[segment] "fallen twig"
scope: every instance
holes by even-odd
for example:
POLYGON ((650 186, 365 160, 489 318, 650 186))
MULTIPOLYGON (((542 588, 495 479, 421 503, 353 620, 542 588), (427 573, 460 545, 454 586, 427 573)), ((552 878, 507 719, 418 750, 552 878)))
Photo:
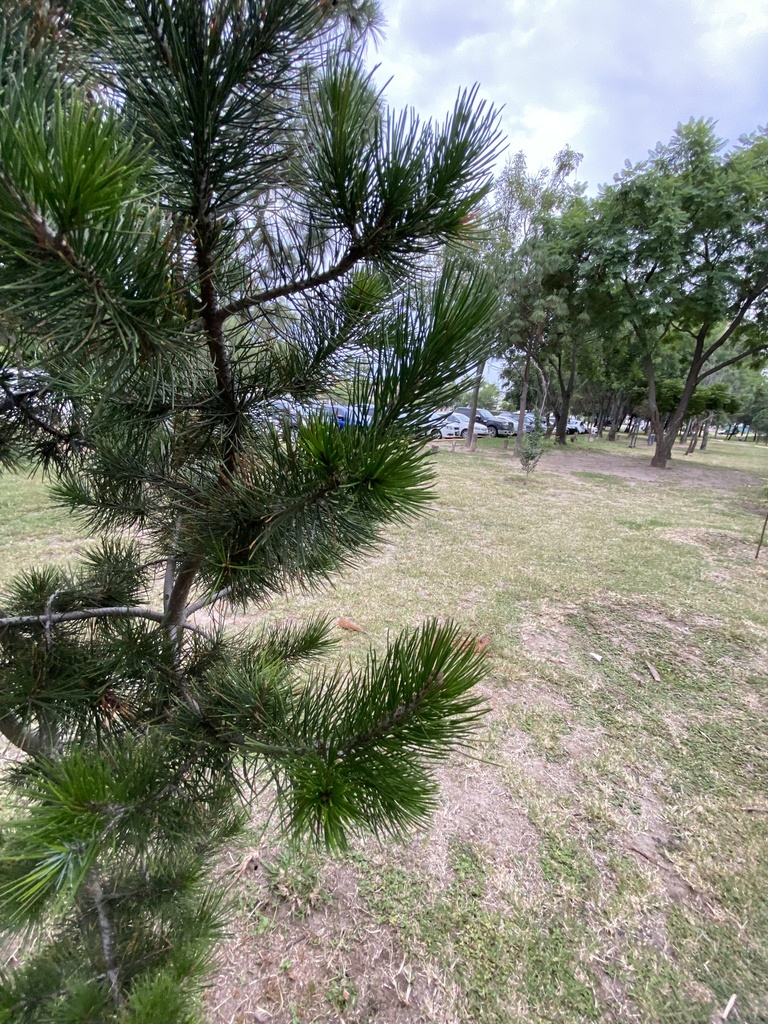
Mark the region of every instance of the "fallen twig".
POLYGON ((732 994, 726 1006, 721 1015, 721 1020, 726 1021, 734 1007, 737 1000, 737 994, 732 994))
POLYGON ((655 682, 660 683, 661 681, 661 677, 657 669, 650 662, 646 661, 646 665, 651 675, 655 682))

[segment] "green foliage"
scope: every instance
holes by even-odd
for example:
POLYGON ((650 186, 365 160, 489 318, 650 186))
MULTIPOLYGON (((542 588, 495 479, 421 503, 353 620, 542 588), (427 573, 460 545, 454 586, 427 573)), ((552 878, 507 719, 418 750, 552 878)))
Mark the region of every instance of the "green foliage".
MULTIPOLYGON (((480 386, 478 396, 477 407, 483 409, 494 410, 498 409, 501 399, 501 393, 498 386, 487 381, 483 381, 480 386)), ((458 396, 456 400, 456 405, 462 407, 470 407, 474 396, 474 389, 470 388, 458 396)))
POLYGON ((626 167, 614 183, 590 204, 581 223, 572 223, 572 250, 588 283, 591 312, 607 334, 627 333, 648 380, 650 413, 655 422, 662 465, 696 388, 734 363, 764 360, 767 352, 768 249, 765 242, 765 225, 768 218, 768 138, 760 131, 726 153, 711 121, 693 120, 679 126, 669 143, 658 146, 642 164, 626 167), (677 401, 668 411, 667 434, 660 429, 665 410, 653 393, 663 377, 678 378, 684 383, 677 401))
POLYGON ((543 451, 542 438, 543 440, 543 433, 539 423, 537 422, 535 429, 529 433, 523 435, 522 441, 520 459, 521 465, 525 473, 525 483, 527 484, 529 475, 537 466, 543 451))
POLYGON ((532 357, 547 391, 555 392, 562 377, 554 368, 574 339, 566 325, 569 318, 568 303, 555 273, 560 263, 559 247, 553 226, 583 191, 583 185, 569 180, 579 166, 581 155, 567 147, 556 155, 552 166, 532 173, 528 170, 524 154, 520 152, 506 165, 497 182, 490 213, 493 235, 484 257, 497 283, 501 310, 494 342, 496 353, 505 359, 505 378, 517 393, 532 357))
POLYGON ((291 838, 339 850, 359 830, 398 836, 426 819, 435 802, 434 765, 466 740, 481 711, 471 692, 483 669, 454 626, 428 623, 355 667, 328 664, 333 638, 325 618, 236 635, 224 627, 226 610, 315 586, 368 553, 387 525, 420 515, 429 504, 432 472, 424 446, 432 411, 456 399, 463 380, 488 350, 497 303, 493 282, 457 250, 475 235, 474 210, 487 192, 498 140, 497 115, 466 90, 441 126, 392 113, 373 88, 360 54, 379 13, 371 0, 326 5, 302 0, 173 0, 98 0, 59 8, 5 4, 0 31, 0 462, 9 469, 44 468, 56 499, 94 538, 72 564, 31 569, 8 581, 0 598, 0 730, 20 752, 5 773, 7 815, 0 840, 0 928, 34 936, 22 965, 2 978, 0 1022, 190 1022, 202 1020, 198 999, 226 913, 210 867, 261 798, 291 838), (332 395, 352 407, 344 430, 322 405, 332 395))

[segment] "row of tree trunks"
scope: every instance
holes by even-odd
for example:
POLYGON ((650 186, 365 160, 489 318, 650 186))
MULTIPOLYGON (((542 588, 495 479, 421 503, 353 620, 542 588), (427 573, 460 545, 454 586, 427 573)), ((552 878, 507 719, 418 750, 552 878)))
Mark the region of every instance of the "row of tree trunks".
POLYGON ((617 437, 618 432, 625 418, 627 411, 624 401, 621 395, 617 395, 611 410, 611 422, 608 437, 608 441, 615 442, 617 437))

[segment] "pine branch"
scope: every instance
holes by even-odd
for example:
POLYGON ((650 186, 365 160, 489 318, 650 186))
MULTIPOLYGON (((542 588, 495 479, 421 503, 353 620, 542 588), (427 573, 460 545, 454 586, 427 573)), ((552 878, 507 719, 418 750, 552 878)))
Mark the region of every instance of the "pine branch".
MULTIPOLYGON (((443 671, 428 675, 421 687, 416 691, 407 703, 401 703, 390 713, 377 722, 366 732, 357 737, 346 747, 340 747, 337 753, 338 758, 342 760, 356 751, 375 744, 392 734, 411 716, 417 713, 420 706, 428 697, 433 696, 444 686, 445 678, 443 671)), ((324 749, 322 744, 316 748, 320 753, 324 749)))
POLYGON ((205 596, 195 601, 186 607, 184 611, 184 616, 185 620, 190 616, 200 610, 211 606, 215 603, 228 595, 232 590, 232 586, 227 586, 210 595, 205 596))
POLYGON ((200 560, 188 556, 183 562, 169 596, 165 613, 160 615, 159 621, 170 628, 173 633, 180 628, 189 628, 185 621, 185 612, 187 600, 200 567, 200 560))
POLYGON ((26 726, 14 715, 10 711, 0 715, 0 732, 15 746, 28 755, 33 756, 47 752, 47 746, 44 742, 39 730, 33 730, 26 726))
POLYGON ((351 246, 335 266, 325 271, 251 295, 244 296, 219 310, 219 316, 222 322, 231 317, 248 311, 252 308, 277 299, 301 293, 335 281, 346 273, 366 255, 360 246, 351 246))
POLYGON ((102 888, 98 880, 93 878, 85 888, 93 900, 98 916, 101 934, 101 942, 106 971, 106 976, 110 985, 110 989, 115 1006, 120 1009, 124 1002, 120 986, 119 970, 115 958, 115 941, 112 925, 109 918, 102 888))
MULTIPOLYGON (((52 612, 35 615, 8 616, 0 618, 0 628, 18 628, 30 625, 41 625, 48 627, 65 622, 75 622, 106 618, 135 618, 144 619, 162 624, 168 621, 167 614, 141 606, 125 607, 117 606, 77 610, 65 612, 52 612)), ((174 624, 207 637, 208 633, 200 628, 184 622, 174 624)))

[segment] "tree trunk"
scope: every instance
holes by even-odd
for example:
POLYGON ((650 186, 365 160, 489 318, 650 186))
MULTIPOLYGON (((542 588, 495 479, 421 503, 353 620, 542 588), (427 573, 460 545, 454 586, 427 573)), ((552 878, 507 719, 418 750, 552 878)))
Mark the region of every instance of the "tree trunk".
POLYGON ((690 441, 685 454, 688 455, 692 454, 695 450, 697 446, 699 434, 699 422, 696 418, 689 427, 689 431, 690 441))
POLYGON ((525 417, 527 409, 527 400, 529 385, 530 368, 531 358, 531 343, 529 339, 526 349, 526 356, 520 401, 518 427, 515 442, 514 453, 516 458, 520 458, 522 454, 522 445, 525 429, 525 417))
POLYGON ((697 382, 702 363, 698 362, 693 363, 689 371, 679 403, 674 412, 663 422, 657 405, 654 368, 651 356, 645 356, 644 365, 649 386, 649 396, 648 401, 651 421, 656 440, 656 450, 650 464, 655 468, 664 469, 671 457, 672 449, 676 440, 697 382))
POLYGON ((707 446, 711 422, 713 417, 713 413, 710 413, 707 417, 704 424, 702 439, 700 447, 700 451, 704 452, 707 448, 707 446))
POLYGON ((478 373, 473 392, 469 415, 468 431, 466 441, 466 448, 473 452, 476 448, 476 438, 474 432, 474 428, 479 397, 479 390, 481 386, 485 367, 485 359, 478 365, 478 373))
POLYGON ((623 420, 623 406, 620 398, 617 398, 611 410, 611 423, 608 436, 608 441, 615 442, 620 427, 623 420))
MULTIPOLYGON (((557 420, 555 432, 556 443, 563 445, 567 444, 567 424, 568 418, 567 411, 562 411, 559 418, 557 420)), ((565 409, 567 410, 568 406, 566 404, 565 409)))
POLYGON ((759 558, 759 555, 764 539, 766 531, 766 527, 768 526, 768 511, 766 514, 756 552, 755 559, 759 558))
POLYGON ((629 448, 636 448, 638 435, 640 430, 640 418, 632 416, 630 419, 629 430, 628 432, 629 436, 629 448))
POLYGON ((566 445, 566 433, 570 407, 570 402, 573 392, 576 370, 576 348, 574 344, 571 351, 570 364, 567 382, 563 375, 561 358, 558 354, 557 371, 557 378, 561 396, 560 407, 560 415, 556 425, 556 443, 566 445))
POLYGON ((665 469, 671 456, 671 451, 674 440, 665 437, 662 432, 660 438, 657 434, 656 447, 651 463, 652 467, 665 469))

